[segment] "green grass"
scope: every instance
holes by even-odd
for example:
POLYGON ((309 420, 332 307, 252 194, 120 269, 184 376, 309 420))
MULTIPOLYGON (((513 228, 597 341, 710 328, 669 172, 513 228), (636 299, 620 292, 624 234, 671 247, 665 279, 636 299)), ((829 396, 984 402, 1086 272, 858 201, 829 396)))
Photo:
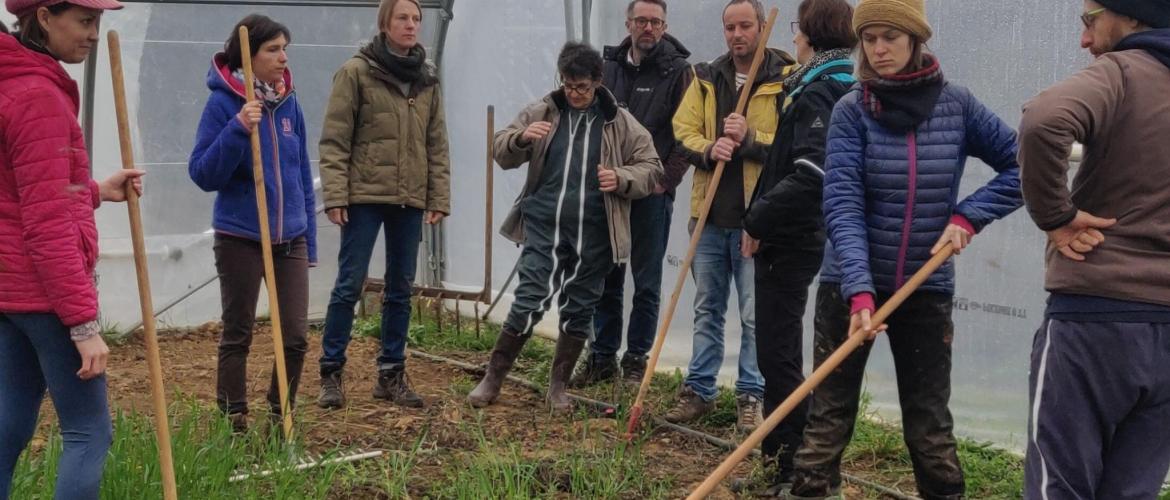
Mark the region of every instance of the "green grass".
MULTIPOLYGON (((847 471, 857 473, 865 478, 884 484, 891 484, 900 481, 913 491, 913 471, 911 461, 902 436, 901 429, 881 420, 877 415, 869 410, 869 396, 864 394, 853 439, 847 449, 843 458, 847 471), (862 464, 873 469, 867 471, 849 471, 849 464, 862 464)), ((1023 481, 1023 459, 1019 455, 997 448, 992 444, 960 438, 958 444, 958 453, 965 477, 968 498, 1016 499, 1022 497, 1023 481)))
MULTIPOLYGON (((881 484, 898 484, 910 493, 914 492, 912 467, 900 428, 882 420, 869 410, 869 396, 864 395, 854 436, 845 454, 844 463, 866 466, 869 470, 845 470, 881 484)), ((958 451, 967 482, 967 493, 970 498, 990 498, 1001 499, 1020 498, 1023 486, 1023 457, 990 444, 959 438, 958 451)), ((411 347, 427 350, 490 351, 499 329, 495 326, 487 326, 481 338, 475 338, 474 329, 466 324, 460 333, 455 332, 450 320, 443 321, 444 330, 440 332, 433 320, 433 314, 428 314, 426 324, 411 325, 411 347)), ((734 438, 735 410, 735 394, 732 389, 720 387, 716 410, 697 421, 691 427, 726 438, 734 438)), ((682 372, 676 369, 672 372, 656 374, 646 403, 660 414, 669 409, 684 379, 682 372)), ((517 366, 516 373, 539 383, 547 382, 548 363, 552 353, 551 342, 535 338, 526 345, 524 356, 535 363, 517 366)), ((607 383, 581 391, 587 397, 619 403, 618 420, 623 423, 635 391, 607 383)), ((523 463, 512 461, 509 471, 515 481, 525 478, 523 463)), ((499 462, 482 463, 480 471, 485 475, 490 467, 500 468, 499 462)), ((758 466, 752 476, 763 476, 764 472, 758 466)), ((1170 500, 1170 491, 1166 491, 1160 500, 1170 500)))
MULTIPOLYGON (((172 405, 172 450, 177 486, 184 498, 227 498, 250 499, 291 498, 323 498, 347 466, 332 465, 298 472, 290 468, 301 454, 296 445, 285 445, 254 425, 254 429, 243 435, 233 435, 227 422, 216 411, 201 407, 192 400, 172 405), (278 470, 274 475, 231 483, 228 479, 239 471, 250 471, 256 468, 278 470)), ((101 489, 101 498, 160 498, 162 490, 156 438, 152 418, 139 414, 117 413, 113 420, 114 438, 105 467, 101 489)), ((53 499, 58 460, 62 450, 61 434, 54 428, 49 430, 43 446, 24 453, 15 471, 11 498, 32 499, 53 499)))

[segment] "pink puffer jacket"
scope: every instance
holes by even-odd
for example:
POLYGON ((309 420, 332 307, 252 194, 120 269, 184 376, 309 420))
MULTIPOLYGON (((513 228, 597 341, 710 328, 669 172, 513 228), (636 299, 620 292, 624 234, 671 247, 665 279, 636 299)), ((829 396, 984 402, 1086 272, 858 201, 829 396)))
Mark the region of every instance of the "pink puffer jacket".
POLYGON ((56 313, 66 326, 74 326, 97 319, 98 301, 93 276, 98 254, 98 244, 94 210, 99 203, 98 185, 91 179, 83 137, 78 122, 79 95, 77 85, 54 58, 25 48, 12 36, 0 33, 0 313, 56 313))

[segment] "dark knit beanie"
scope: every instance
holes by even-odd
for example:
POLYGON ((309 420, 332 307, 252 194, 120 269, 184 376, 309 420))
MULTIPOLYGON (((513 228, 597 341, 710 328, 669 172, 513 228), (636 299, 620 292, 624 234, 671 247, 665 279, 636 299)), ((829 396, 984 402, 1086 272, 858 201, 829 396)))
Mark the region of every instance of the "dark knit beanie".
POLYGON ((1159 29, 1170 27, 1170 0, 1095 0, 1101 5, 1115 13, 1135 19, 1152 28, 1159 29))

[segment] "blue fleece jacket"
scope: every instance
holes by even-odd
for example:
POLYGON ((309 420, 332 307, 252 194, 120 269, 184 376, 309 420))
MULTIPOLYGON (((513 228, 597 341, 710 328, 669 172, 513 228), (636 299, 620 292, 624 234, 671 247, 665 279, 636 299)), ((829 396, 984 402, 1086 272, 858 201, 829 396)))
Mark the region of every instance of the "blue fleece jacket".
MULTIPOLYGON (((235 79, 226 65, 226 57, 222 53, 215 56, 207 76, 207 84, 211 91, 198 128, 195 146, 189 158, 189 176, 204 191, 217 193, 214 204, 212 227, 217 232, 259 241, 259 227, 252 164, 250 133, 236 116, 245 103, 242 83, 235 79)), ((312 168, 308 153, 303 113, 294 94, 290 75, 286 70, 285 81, 288 92, 280 102, 273 106, 265 106, 259 126, 271 239, 274 244, 289 242, 303 235, 306 239, 310 265, 317 262, 315 211, 312 168)))

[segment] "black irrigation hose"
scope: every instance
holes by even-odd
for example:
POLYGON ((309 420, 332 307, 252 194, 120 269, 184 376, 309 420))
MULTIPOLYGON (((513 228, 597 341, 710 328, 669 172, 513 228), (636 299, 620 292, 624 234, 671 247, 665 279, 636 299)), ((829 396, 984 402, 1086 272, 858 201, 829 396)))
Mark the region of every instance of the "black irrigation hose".
MULTIPOLYGON (((736 443, 684 426, 668 422, 658 417, 652 417, 652 422, 657 425, 685 435, 701 439, 712 445, 728 450, 733 450, 737 448, 736 443)), ((842 473, 842 478, 851 483, 880 492, 898 500, 920 500, 920 499, 889 487, 848 474, 842 473)), ((443 363, 451 365, 473 374, 480 375, 484 374, 484 367, 423 352, 413 349, 409 349, 410 355, 431 361, 443 363)), ((569 393, 570 398, 594 408, 602 412, 611 412, 616 411, 616 406, 608 403, 569 393)), ((526 379, 509 374, 506 379, 541 394, 545 391, 544 387, 526 379)), ((761 453, 756 449, 751 452, 755 457, 761 453)))

